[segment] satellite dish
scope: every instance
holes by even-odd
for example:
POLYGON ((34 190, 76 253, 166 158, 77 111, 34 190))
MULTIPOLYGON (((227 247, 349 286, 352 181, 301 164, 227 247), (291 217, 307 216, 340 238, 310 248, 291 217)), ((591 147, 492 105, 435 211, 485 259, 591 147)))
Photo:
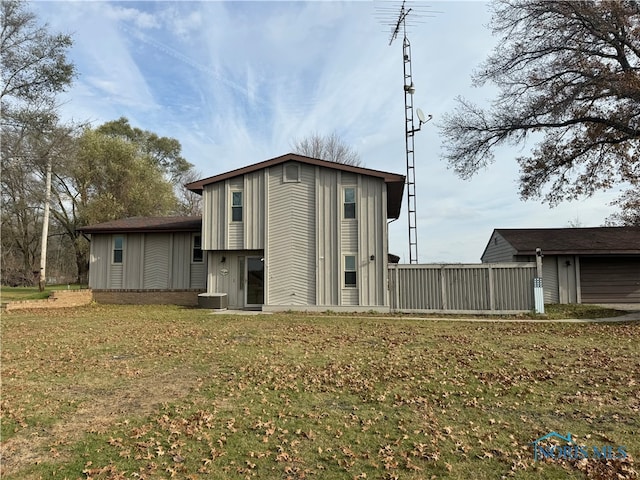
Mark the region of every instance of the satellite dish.
POLYGON ((422 124, 426 122, 425 116, 423 112, 420 108, 417 108, 417 116, 419 120, 420 124, 422 124))

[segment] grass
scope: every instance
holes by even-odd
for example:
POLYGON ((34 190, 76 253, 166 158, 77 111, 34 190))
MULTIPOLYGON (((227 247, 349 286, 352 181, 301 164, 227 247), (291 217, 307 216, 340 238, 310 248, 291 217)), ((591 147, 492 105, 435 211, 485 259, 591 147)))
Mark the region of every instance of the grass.
POLYGON ((43 291, 41 292, 37 286, 31 287, 18 287, 0 286, 0 299, 2 303, 13 301, 31 300, 40 299, 45 299, 49 297, 53 290, 59 290, 87 288, 77 284, 71 284, 69 285, 65 284, 63 285, 47 285, 43 291))
POLYGON ((639 324, 587 324, 434 322, 397 318, 321 316, 288 314, 256 316, 212 315, 207 311, 174 307, 93 306, 44 312, 15 312, 2 317, 2 479, 119 479, 123 478, 244 479, 311 479, 548 478, 637 478, 635 458, 640 454, 639 324), (579 445, 625 447, 630 456, 623 460, 548 461, 534 462, 531 441, 551 431, 572 435, 579 445))

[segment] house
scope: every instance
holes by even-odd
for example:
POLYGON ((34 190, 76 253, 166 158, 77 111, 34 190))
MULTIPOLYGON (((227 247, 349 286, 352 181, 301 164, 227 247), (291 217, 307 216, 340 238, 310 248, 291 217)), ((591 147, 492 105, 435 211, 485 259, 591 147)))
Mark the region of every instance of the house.
POLYGON ((202 248, 207 254, 207 293, 226 293, 230 308, 256 308, 266 310, 300 309, 305 310, 389 310, 387 283, 388 273, 388 219, 397 219, 400 213, 405 177, 401 175, 326 161, 293 154, 288 154, 188 184, 186 188, 203 196, 202 248))
POLYGON ((200 217, 138 217, 112 221, 81 228, 80 232, 91 237, 90 252, 89 285, 93 292, 95 300, 102 303, 172 303, 186 305, 196 305, 198 293, 206 291, 207 260, 201 247, 201 229, 202 221, 200 217))
POLYGON ((405 179, 403 175, 335 163, 294 154, 288 154, 188 184, 186 188, 203 196, 203 218, 143 219, 127 219, 83 228, 82 232, 91 235, 90 287, 104 297, 110 291, 120 298, 128 298, 129 293, 148 294, 166 290, 179 290, 196 298, 198 288, 209 294, 226 294, 228 307, 237 309, 288 310, 368 310, 389 311, 388 276, 388 220, 399 218, 405 179))
POLYGON ((495 229, 481 257, 482 263, 501 262, 522 262, 535 261, 537 248, 541 249, 543 256, 543 267, 542 272, 545 303, 640 303, 640 227, 598 227, 594 228, 506 229, 495 229))

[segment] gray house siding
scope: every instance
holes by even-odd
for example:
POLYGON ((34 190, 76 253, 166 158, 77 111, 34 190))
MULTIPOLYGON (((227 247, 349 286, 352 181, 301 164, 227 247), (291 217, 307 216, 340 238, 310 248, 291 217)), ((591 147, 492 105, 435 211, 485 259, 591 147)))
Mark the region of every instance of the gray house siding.
POLYGON ((494 232, 481 258, 482 263, 489 263, 510 262, 514 261, 514 257, 517 252, 498 232, 494 232))
POLYGON ((154 235, 146 235, 143 254, 144 255, 143 270, 144 274, 143 281, 143 289, 165 289, 169 288, 170 270, 169 256, 170 250, 170 234, 156 234, 154 235))
POLYGON ((543 280, 544 302, 548 304, 555 304, 560 303, 558 277, 557 256, 545 256, 543 259, 543 280))
MULTIPOLYGON (((317 302, 321 305, 334 306, 340 304, 339 294, 340 290, 340 276, 335 273, 341 271, 341 245, 344 245, 342 226, 336 221, 340 216, 338 178, 341 172, 317 168, 316 172, 317 210, 316 230, 322 234, 316 235, 318 256, 316 281, 317 289, 317 302)), ((351 238, 347 232, 346 238, 351 238)))
POLYGON ((379 281, 387 277, 386 214, 384 207, 386 203, 385 184, 370 177, 360 177, 358 192, 358 203, 360 208, 358 213, 359 231, 359 241, 358 258, 360 263, 359 300, 359 305, 386 305, 386 282, 379 281))
MULTIPOLYGON (((229 305, 242 306, 241 294, 232 293, 233 281, 232 268, 228 266, 228 278, 220 278, 214 272, 216 259, 221 258, 219 251, 224 251, 227 258, 234 252, 264 252, 264 268, 265 282, 264 305, 268 307, 325 306, 388 306, 387 280, 387 210, 386 184, 382 179, 299 162, 287 162, 204 186, 203 248, 215 254, 208 272, 209 283, 207 288, 210 293, 228 293, 229 305), (356 257, 357 271, 356 287, 344 287, 345 254, 356 257), (344 218, 344 187, 354 187, 356 191, 356 219, 344 218), (234 191, 243 191, 243 222, 232 222, 231 198, 234 191), (285 171, 298 172, 291 177, 285 171)), ((243 287, 237 282, 235 288, 243 287)))
POLYGON ((89 285, 92 289, 101 290, 123 289, 128 290, 145 290, 168 289, 180 290, 205 289, 206 275, 206 263, 192 263, 192 233, 130 233, 128 234, 93 234, 91 240, 89 285), (123 237, 123 248, 122 263, 113 263, 113 239, 117 236, 123 237))
POLYGON ((265 303, 272 305, 290 305, 295 306, 316 304, 316 273, 315 269, 316 247, 315 167, 300 164, 300 182, 285 182, 283 176, 283 168, 277 166, 269 169, 268 204, 268 245, 266 249, 267 290, 265 303))

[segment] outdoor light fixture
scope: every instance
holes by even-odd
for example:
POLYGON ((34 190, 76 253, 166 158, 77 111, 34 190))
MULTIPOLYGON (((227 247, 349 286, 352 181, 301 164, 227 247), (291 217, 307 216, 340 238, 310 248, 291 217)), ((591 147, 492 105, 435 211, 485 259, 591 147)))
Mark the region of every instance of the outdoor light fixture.
POLYGON ((371 255, 370 258, 371 261, 374 261, 375 260, 375 256, 373 255, 371 255))
POLYGON ((404 90, 412 95, 415 93, 415 88, 413 83, 412 81, 410 85, 405 85, 404 89, 406 89, 404 90))
POLYGON ((227 257, 223 256, 221 258, 221 263, 225 263, 226 262, 226 258, 227 257))

